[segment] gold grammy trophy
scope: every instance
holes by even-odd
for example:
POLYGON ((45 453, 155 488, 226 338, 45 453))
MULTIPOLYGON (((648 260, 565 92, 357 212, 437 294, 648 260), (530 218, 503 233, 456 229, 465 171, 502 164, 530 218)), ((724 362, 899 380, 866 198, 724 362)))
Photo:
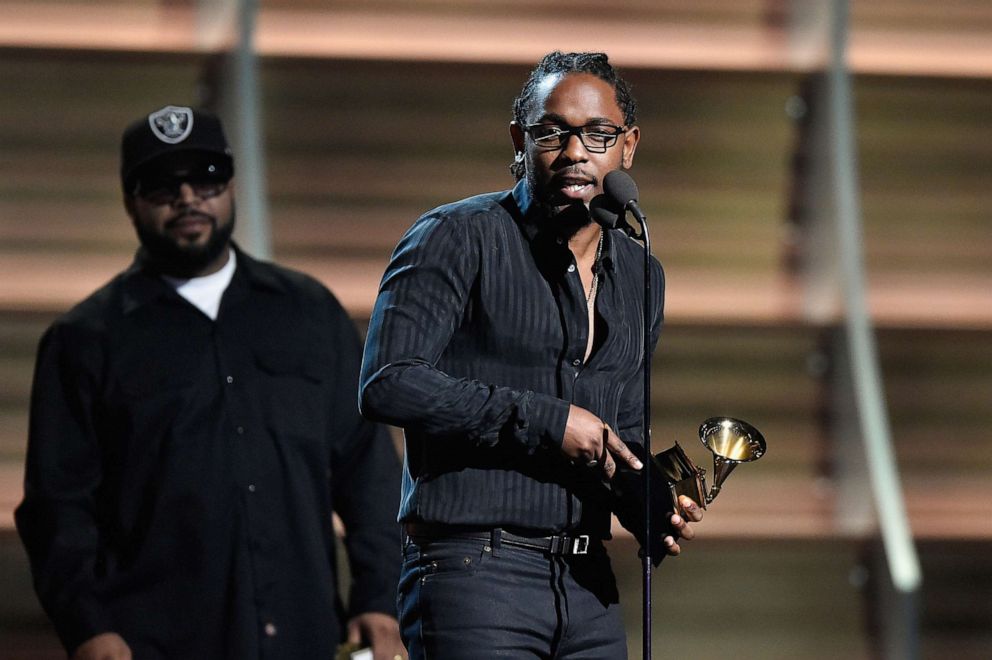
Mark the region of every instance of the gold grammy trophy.
POLYGON ((652 539, 645 539, 646 498, 644 474, 627 466, 621 462, 611 486, 616 497, 614 512, 623 526, 632 532, 643 549, 650 540, 650 552, 653 564, 658 565, 667 552, 663 544, 664 531, 670 529, 670 518, 673 512, 683 513, 678 503, 678 496, 685 495, 704 508, 716 498, 730 473, 740 464, 759 459, 766 451, 765 439, 756 428, 741 420, 729 417, 713 417, 704 421, 699 428, 699 439, 713 455, 713 487, 707 492, 705 480, 706 469, 696 467, 677 441, 674 446, 646 460, 644 446, 634 443, 628 444, 628 448, 649 467, 651 496, 651 521, 652 539))
POLYGON ((762 457, 767 449, 765 439, 756 428, 744 421, 729 417, 713 417, 704 421, 699 428, 699 440, 713 455, 713 486, 706 492, 705 470, 695 466, 678 443, 668 450, 657 454, 654 458, 664 475, 671 498, 671 511, 678 511, 678 496, 685 494, 704 508, 716 498, 728 476, 739 464, 754 461, 762 457))

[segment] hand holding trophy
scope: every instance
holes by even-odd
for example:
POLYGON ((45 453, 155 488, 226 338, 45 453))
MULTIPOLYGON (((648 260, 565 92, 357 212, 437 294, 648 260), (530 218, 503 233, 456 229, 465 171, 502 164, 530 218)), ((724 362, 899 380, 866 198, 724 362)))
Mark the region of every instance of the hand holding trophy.
MULTIPOLYGON (((686 495, 705 509, 716 498, 728 476, 739 464, 754 461, 762 457, 767 449, 763 434, 747 422, 729 417, 710 417, 699 426, 699 440, 713 455, 713 487, 707 492, 705 470, 696 466, 677 442, 671 448, 652 457, 650 461, 645 460, 643 447, 632 443, 627 446, 651 470, 651 509, 653 536, 651 540, 652 560, 658 565, 665 554, 661 542, 666 530, 670 529, 669 519, 674 512, 682 513, 677 500, 680 495, 686 495)), ((644 548, 647 539, 642 538, 644 514, 644 474, 620 465, 613 485, 621 503, 616 512, 620 521, 627 529, 634 530, 635 536, 644 548)))

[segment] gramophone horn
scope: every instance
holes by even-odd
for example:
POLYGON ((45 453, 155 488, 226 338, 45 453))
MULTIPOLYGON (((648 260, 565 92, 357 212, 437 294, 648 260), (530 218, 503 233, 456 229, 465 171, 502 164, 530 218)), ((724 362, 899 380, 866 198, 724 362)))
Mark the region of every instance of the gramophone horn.
POLYGON ((757 460, 765 453, 766 447, 765 439, 759 431, 748 423, 738 419, 727 417, 713 417, 704 421, 699 428, 699 436, 701 441, 714 456, 714 466, 713 485, 707 497, 707 504, 713 501, 718 494, 724 481, 738 464, 757 460))

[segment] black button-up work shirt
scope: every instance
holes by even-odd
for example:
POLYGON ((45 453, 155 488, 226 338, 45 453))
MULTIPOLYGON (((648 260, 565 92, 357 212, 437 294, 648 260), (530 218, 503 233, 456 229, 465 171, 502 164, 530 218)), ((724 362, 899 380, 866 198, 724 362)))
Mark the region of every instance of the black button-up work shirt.
MULTIPOLYGON (((619 232, 606 233, 596 299, 597 341, 588 362, 583 362, 588 340, 587 300, 572 253, 531 201, 525 181, 511 191, 481 195, 435 209, 419 219, 400 241, 383 278, 369 328, 362 374, 362 410, 366 415, 404 428, 407 448, 400 516, 402 520, 490 527, 518 527, 553 532, 578 528, 606 539, 609 535, 609 495, 591 471, 571 465, 560 450, 570 403, 588 409, 612 426, 626 442, 641 443, 643 332, 643 252, 641 246, 619 232)), ((662 324, 664 278, 660 264, 652 258, 652 349, 662 324)))
POLYGON ((310 277, 255 260, 239 252, 234 277, 224 294, 216 322, 208 318, 138 262, 53 324, 41 342, 33 391, 24 501, 15 516, 29 555, 40 598, 68 649, 105 630, 121 633, 138 658, 330 658, 338 641, 343 613, 337 594, 332 506, 344 520, 352 577, 349 614, 377 611, 395 614, 395 585, 398 577, 399 533, 396 518, 400 464, 387 432, 361 418, 356 407, 360 344, 350 319, 330 293, 310 277))

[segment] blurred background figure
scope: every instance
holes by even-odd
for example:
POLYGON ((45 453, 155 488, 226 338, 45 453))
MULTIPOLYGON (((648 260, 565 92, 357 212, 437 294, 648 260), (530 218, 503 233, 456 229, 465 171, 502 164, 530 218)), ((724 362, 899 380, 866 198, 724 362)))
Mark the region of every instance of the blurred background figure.
MULTIPOLYGON (((992 462, 992 268, 992 123, 992 8, 983 0, 853 2, 620 0, 608 9, 540 0, 486 5, 475 2, 263 0, 257 3, 107 0, 10 0, 0 5, 0 297, 0 566, 8 596, 0 604, 0 632, 14 657, 61 657, 58 645, 33 595, 24 553, 13 529, 12 511, 22 496, 30 383, 38 337, 57 316, 109 279, 133 253, 134 233, 121 219, 116 145, 121 127, 167 99, 214 108, 225 120, 237 156, 238 243, 254 256, 269 255, 330 285, 351 317, 364 327, 392 248, 413 219, 438 201, 507 187, 509 101, 541 54, 595 45, 624 71, 644 109, 637 123, 654 138, 637 148, 637 178, 656 253, 667 269, 666 325, 653 374, 654 437, 659 448, 677 440, 692 454, 699 422, 714 413, 746 418, 762 430, 770 443, 767 455, 731 480, 685 556, 662 570, 686 615, 678 624, 656 612, 654 626, 672 656, 759 658, 867 658, 882 653, 897 621, 912 621, 922 657, 992 657, 992 500, 986 489, 992 462), (902 507, 884 505, 874 484, 901 494, 902 507), (893 471, 876 470, 880 453, 866 447, 888 446, 893 471), (851 359, 854 336, 862 354, 866 335, 875 359, 851 359)), ((633 651, 641 637, 636 602, 639 568, 631 539, 618 531, 614 557, 633 651)))
POLYGON ((394 604, 399 538, 396 517, 399 476, 397 454, 386 430, 360 418, 356 401, 361 348, 351 320, 328 290, 308 276, 251 258, 230 240, 235 221, 233 158, 218 118, 209 113, 171 104, 136 120, 123 133, 120 168, 124 205, 142 244, 131 267, 55 321, 42 337, 32 391, 24 498, 14 516, 29 556, 38 596, 67 652, 76 660, 143 658, 329 658, 346 636, 367 640, 381 657, 402 657, 394 604), (352 580, 347 615, 338 597, 332 510, 344 520, 352 580))

